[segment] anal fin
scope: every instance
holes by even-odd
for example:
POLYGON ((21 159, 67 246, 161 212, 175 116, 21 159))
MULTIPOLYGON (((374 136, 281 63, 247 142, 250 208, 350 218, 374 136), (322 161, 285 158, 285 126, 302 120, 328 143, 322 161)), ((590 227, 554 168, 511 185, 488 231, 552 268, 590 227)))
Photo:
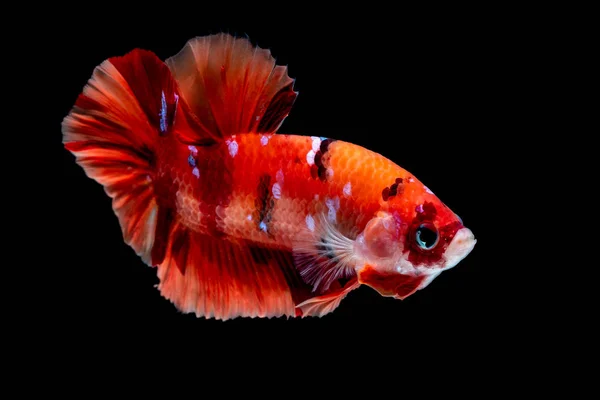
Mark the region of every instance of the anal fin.
MULTIPOLYGON (((166 243, 162 260, 158 265, 159 289, 162 295, 173 303, 180 312, 193 313, 200 317, 228 320, 238 317, 291 317, 322 316, 336 309, 349 292, 360 285, 355 276, 346 281, 342 279, 335 280, 328 291, 316 294, 309 285, 303 280, 294 263, 294 257, 291 251, 282 249, 268 248, 246 241, 230 241, 224 238, 218 238, 192 231, 175 221, 166 239, 157 230, 157 243, 166 243)), ((155 256, 160 257, 158 251, 155 256)))
POLYGON ((158 265, 159 289, 162 295, 173 303, 179 311, 186 313, 194 313, 199 317, 213 318, 223 320, 239 317, 265 317, 296 316, 295 305, 310 296, 309 289, 302 281, 293 268, 293 261, 290 252, 253 246, 245 242, 232 242, 191 231, 177 223, 171 231, 163 261, 158 265))

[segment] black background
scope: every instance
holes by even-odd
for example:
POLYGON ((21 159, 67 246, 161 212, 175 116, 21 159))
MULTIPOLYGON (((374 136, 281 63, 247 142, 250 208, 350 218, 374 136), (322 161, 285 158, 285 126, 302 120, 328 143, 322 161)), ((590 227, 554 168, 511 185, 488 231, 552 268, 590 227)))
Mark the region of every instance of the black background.
POLYGON ((518 11, 509 17, 485 9, 474 17, 473 10, 427 10, 408 13, 384 9, 340 11, 327 16, 308 8, 304 14, 266 9, 260 20, 238 12, 235 18, 229 14, 179 10, 177 19, 170 12, 157 10, 151 16, 127 17, 107 11, 75 12, 56 26, 52 63, 56 70, 51 81, 58 86, 51 103, 53 150, 62 163, 61 185, 54 196, 59 206, 53 213, 58 227, 48 240, 55 242, 58 284, 52 296, 58 299, 57 312, 70 340, 82 340, 85 346, 110 342, 125 346, 146 341, 164 351, 198 347, 207 352, 228 349, 258 348, 283 357, 292 353, 314 361, 355 352, 402 365, 427 349, 452 349, 459 354, 486 357, 499 353, 510 337, 520 334, 518 316, 514 313, 515 277, 507 271, 511 245, 494 234, 506 221, 498 199, 498 176, 502 174, 506 160, 517 156, 502 149, 522 132, 515 128, 528 89, 521 86, 519 96, 514 95, 535 49, 536 35, 523 35, 518 11), (61 144, 60 122, 67 114, 96 65, 111 56, 122 55, 136 47, 152 50, 163 60, 177 53, 189 38, 223 31, 244 35, 263 48, 269 48, 280 64, 287 64, 300 96, 279 132, 331 137, 359 144, 384 155, 417 176, 463 219, 479 241, 472 253, 455 268, 440 275, 427 288, 402 301, 382 297, 365 286, 351 293, 336 311, 321 319, 239 319, 223 322, 181 314, 153 288, 157 281, 155 270, 147 267, 124 242, 109 199, 100 185, 88 178, 61 144))

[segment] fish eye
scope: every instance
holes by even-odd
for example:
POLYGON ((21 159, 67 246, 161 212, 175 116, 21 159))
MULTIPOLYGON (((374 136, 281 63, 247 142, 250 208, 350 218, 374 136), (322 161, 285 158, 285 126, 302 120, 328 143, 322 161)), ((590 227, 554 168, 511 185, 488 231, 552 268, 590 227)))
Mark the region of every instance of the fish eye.
POLYGON ((439 237, 437 229, 432 223, 424 223, 419 226, 415 233, 416 242, 419 247, 424 250, 429 250, 436 246, 438 242, 439 237))

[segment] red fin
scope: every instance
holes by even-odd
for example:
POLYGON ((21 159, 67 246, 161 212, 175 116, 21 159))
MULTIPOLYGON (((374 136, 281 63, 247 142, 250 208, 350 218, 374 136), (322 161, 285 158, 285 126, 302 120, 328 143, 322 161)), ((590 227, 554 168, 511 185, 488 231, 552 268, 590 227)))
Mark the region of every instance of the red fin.
POLYGON ((162 295, 173 303, 182 312, 195 314, 200 317, 213 318, 224 320, 240 317, 263 317, 296 316, 296 304, 307 298, 310 290, 301 280, 293 268, 293 261, 289 252, 248 246, 245 242, 235 243, 190 231, 180 225, 176 225, 171 232, 164 261, 158 266, 159 288, 162 295))
POLYGON ((311 298, 303 302, 297 306, 300 311, 300 316, 312 316, 321 317, 335 310, 339 306, 341 302, 347 295, 351 291, 357 288, 360 284, 355 277, 350 280, 344 286, 320 296, 311 298))
POLYGON ((288 114, 298 94, 293 91, 293 80, 287 74, 287 67, 275 65, 275 61, 269 50, 254 47, 246 38, 236 38, 227 34, 217 34, 189 40, 179 53, 166 61, 181 89, 181 93, 196 120, 199 129, 183 130, 177 133, 182 141, 189 144, 203 142, 208 138, 217 139, 234 134, 253 132, 275 132, 288 114))
POLYGON ((122 57, 113 57, 108 60, 119 72, 128 84, 133 95, 144 112, 148 121, 164 135, 168 132, 174 122, 179 102, 179 97, 176 83, 167 65, 159 59, 154 53, 145 50, 137 49, 122 57))
POLYGON ((393 296, 399 299, 404 299, 412 294, 419 289, 421 285, 427 277, 426 275, 414 276, 405 275, 394 273, 382 273, 368 264, 358 274, 360 283, 371 287, 379 292, 383 296, 389 297, 393 296))
POLYGON ((150 264, 158 211, 153 185, 154 168, 157 143, 160 133, 165 133, 172 124, 177 104, 176 86, 167 67, 151 52, 135 50, 124 56, 107 60, 97 67, 71 111, 62 123, 63 141, 66 148, 76 156, 76 160, 88 176, 103 185, 107 194, 113 199, 113 208, 119 220, 124 239, 146 263, 150 264), (167 129, 161 131, 161 120, 167 129), (162 119, 159 114, 164 111, 162 119))

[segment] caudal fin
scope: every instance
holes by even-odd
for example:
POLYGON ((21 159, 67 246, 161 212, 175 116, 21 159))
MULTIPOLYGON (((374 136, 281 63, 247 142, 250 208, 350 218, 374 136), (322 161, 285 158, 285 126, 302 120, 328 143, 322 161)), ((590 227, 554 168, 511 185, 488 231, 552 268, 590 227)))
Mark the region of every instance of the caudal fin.
POLYGON ((99 182, 112 199, 113 208, 119 220, 124 239, 146 263, 151 264, 151 257, 158 212, 158 207, 153 185, 155 170, 156 152, 160 137, 171 131, 175 115, 181 107, 177 86, 167 66, 151 52, 137 49, 122 57, 109 58, 97 67, 71 111, 62 122, 63 142, 66 148, 75 155, 77 163, 83 168, 87 176, 99 182))

